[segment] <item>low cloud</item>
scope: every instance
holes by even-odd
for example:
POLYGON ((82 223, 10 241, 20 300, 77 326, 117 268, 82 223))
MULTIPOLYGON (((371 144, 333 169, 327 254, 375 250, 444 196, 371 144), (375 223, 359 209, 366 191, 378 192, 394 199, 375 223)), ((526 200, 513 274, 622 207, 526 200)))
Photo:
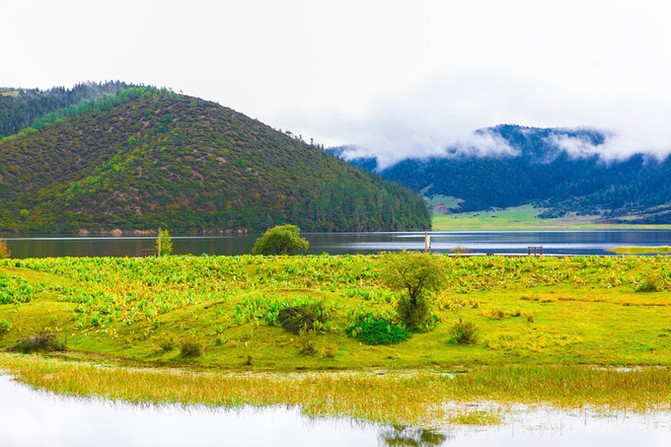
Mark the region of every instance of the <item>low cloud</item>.
POLYGON ((603 155, 603 143, 594 143, 593 140, 586 136, 573 136, 560 133, 556 133, 545 139, 546 144, 551 147, 564 151, 572 158, 584 158, 603 155))
POLYGON ((671 92, 653 89, 643 92, 638 87, 611 96, 610 91, 590 90, 576 81, 576 85, 557 85, 555 81, 521 73, 505 75, 492 79, 485 73, 469 75, 468 79, 451 76, 430 80, 417 87, 408 89, 374 100, 364 109, 352 114, 342 111, 282 114, 281 119, 288 128, 295 128, 329 145, 348 144, 356 146, 349 154, 376 157, 383 168, 404 159, 461 154, 484 156, 516 155, 517 151, 504 140, 485 129, 501 124, 515 124, 523 126, 564 129, 593 129, 606 136, 602 144, 596 144, 588 138, 563 135, 560 131, 548 140, 548 144, 565 151, 574 157, 598 156, 607 161, 623 159, 637 153, 649 154, 660 159, 671 154, 671 92))
MULTIPOLYGON (((447 148, 480 156, 510 153, 504 142, 478 134, 477 130, 503 124, 562 129, 597 129, 608 136, 602 145, 593 145, 588 140, 559 137, 551 143, 574 156, 588 156, 596 154, 606 160, 620 159, 642 152, 661 159, 671 153, 671 90, 668 86, 671 72, 668 55, 671 50, 671 30, 659 5, 634 10, 623 2, 608 2, 600 6, 572 0, 551 6, 543 2, 479 2, 485 7, 460 15, 463 21, 454 21, 453 28, 436 26, 435 33, 398 57, 408 62, 383 71, 367 65, 353 98, 346 86, 332 83, 329 111, 320 107, 276 117, 284 127, 296 129, 328 144, 352 144, 365 148, 366 155, 375 155, 386 165, 405 158, 449 155, 447 148), (371 72, 379 78, 371 80, 371 72)), ((351 66, 351 73, 357 73, 357 66, 351 66)))

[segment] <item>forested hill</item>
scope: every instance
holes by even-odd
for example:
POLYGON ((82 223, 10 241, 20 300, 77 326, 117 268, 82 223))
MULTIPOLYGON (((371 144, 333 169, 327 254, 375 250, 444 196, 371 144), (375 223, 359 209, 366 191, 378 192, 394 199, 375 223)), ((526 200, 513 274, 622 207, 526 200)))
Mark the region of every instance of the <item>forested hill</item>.
MULTIPOLYGON (((454 153, 450 155, 425 159, 408 159, 380 171, 382 176, 399 182, 415 191, 429 196, 442 195, 463 199, 459 211, 475 211, 498 207, 508 207, 531 203, 548 208, 542 217, 557 217, 569 212, 584 214, 602 214, 606 220, 617 222, 626 216, 627 222, 652 223, 671 223, 671 159, 660 160, 639 154, 624 160, 606 162, 598 155, 573 155, 551 143, 557 138, 566 137, 594 145, 598 148, 605 138, 597 131, 532 128, 509 125, 502 125, 487 130, 506 140, 517 153, 513 155, 480 157, 454 153)), ((353 164, 374 170, 378 167, 374 158, 351 159, 353 164)), ((343 150, 335 147, 332 152, 338 153, 343 150)))
POLYGON ((87 101, 55 112, 0 142, 0 230, 70 232, 82 229, 141 229, 163 227, 179 232, 203 230, 244 229, 256 232, 281 223, 294 223, 304 230, 321 231, 407 230, 430 228, 430 216, 424 201, 407 189, 354 167, 316 147, 215 103, 147 87, 131 87, 120 91, 115 95, 87 101))
POLYGON ((116 94, 119 90, 128 87, 125 83, 114 81, 103 83, 95 83, 89 82, 76 85, 72 88, 56 87, 47 90, 31 89, 0 88, 0 137, 14 134, 34 124, 36 120, 59 109, 80 103, 85 100, 98 98, 104 95, 116 94))

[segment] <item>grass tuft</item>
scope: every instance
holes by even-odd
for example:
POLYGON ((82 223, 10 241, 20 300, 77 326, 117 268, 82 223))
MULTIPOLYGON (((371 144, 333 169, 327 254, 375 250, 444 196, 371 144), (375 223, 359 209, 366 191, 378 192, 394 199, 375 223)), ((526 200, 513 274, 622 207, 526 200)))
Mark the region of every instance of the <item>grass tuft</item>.
POLYGON ((477 343, 478 337, 478 330, 475 324, 471 322, 467 322, 457 321, 450 329, 449 333, 450 337, 448 343, 462 345, 468 345, 477 343))
POLYGON ((180 354, 184 357, 201 357, 203 349, 203 344, 200 340, 193 338, 189 338, 181 340, 180 345, 180 354))

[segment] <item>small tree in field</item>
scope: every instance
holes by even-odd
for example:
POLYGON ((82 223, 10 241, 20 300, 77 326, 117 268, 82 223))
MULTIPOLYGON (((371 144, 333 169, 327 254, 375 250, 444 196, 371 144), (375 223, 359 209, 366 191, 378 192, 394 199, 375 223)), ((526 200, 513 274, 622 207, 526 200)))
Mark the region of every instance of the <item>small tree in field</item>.
POLYGON ((0 259, 6 258, 10 258, 11 256, 11 252, 8 247, 6 241, 2 239, 0 239, 0 259))
POLYGON ((288 225, 276 226, 266 231, 261 237, 256 240, 252 250, 252 254, 271 255, 292 255, 304 252, 309 248, 309 242, 305 239, 300 237, 300 230, 296 225, 288 225))
POLYGON ((446 273, 444 261, 441 257, 427 253, 405 251, 400 253, 387 253, 382 259, 382 279, 387 288, 404 292, 397 303, 397 310, 399 318, 404 324, 408 331, 419 332, 430 329, 433 317, 429 300, 429 295, 441 289, 445 283, 446 273))
POLYGON ((169 230, 161 230, 159 229, 157 237, 155 243, 155 249, 157 250, 157 254, 160 256, 168 255, 172 254, 173 246, 172 239, 168 231, 169 230))

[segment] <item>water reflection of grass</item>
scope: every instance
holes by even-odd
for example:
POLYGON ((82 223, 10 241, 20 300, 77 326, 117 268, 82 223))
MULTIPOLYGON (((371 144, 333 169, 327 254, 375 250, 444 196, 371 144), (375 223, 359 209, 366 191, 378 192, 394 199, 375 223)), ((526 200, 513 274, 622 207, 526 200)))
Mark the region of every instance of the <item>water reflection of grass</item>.
POLYGON ((671 372, 668 368, 648 367, 629 370, 580 366, 501 366, 477 367, 464 373, 448 375, 424 371, 416 371, 380 374, 367 372, 317 372, 288 374, 200 372, 182 370, 142 369, 102 366, 87 362, 73 362, 52 358, 0 354, 0 366, 28 385, 68 395, 117 399, 140 403, 175 403, 232 406, 252 405, 257 406, 284 405, 297 406, 310 416, 345 416, 368 421, 434 427, 447 423, 490 424, 502 420, 498 410, 472 410, 471 403, 484 401, 505 404, 551 405, 560 408, 581 408, 636 411, 667 410, 671 408, 671 372))

